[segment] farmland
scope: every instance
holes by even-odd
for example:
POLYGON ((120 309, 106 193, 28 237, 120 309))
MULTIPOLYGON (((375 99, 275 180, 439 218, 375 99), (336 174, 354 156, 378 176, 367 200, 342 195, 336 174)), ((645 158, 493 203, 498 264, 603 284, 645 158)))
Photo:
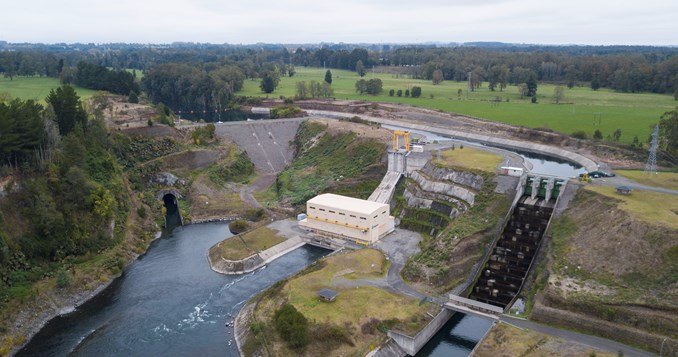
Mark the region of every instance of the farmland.
MULTIPOLYGON (((605 138, 619 128, 622 132, 620 142, 631 143, 636 135, 642 143, 648 138, 653 127, 663 113, 674 108, 678 103, 669 95, 646 93, 620 93, 607 89, 601 89, 594 91, 588 87, 565 88, 563 103, 554 105, 553 98, 555 85, 540 83, 537 91, 538 103, 533 105, 528 98, 521 97, 517 86, 509 86, 503 91, 490 91, 485 83, 478 89, 467 94, 465 82, 444 81, 438 85, 433 85, 430 81, 407 78, 407 76, 383 73, 374 73, 375 77, 383 81, 383 92, 379 95, 361 95, 355 92, 355 83, 359 78, 355 72, 332 69, 334 97, 338 99, 363 100, 409 104, 416 106, 468 115, 515 125, 537 128, 547 128, 563 133, 570 134, 577 130, 584 130, 590 138, 596 129, 601 130, 605 138), (404 91, 413 86, 422 86, 422 96, 417 98, 389 96, 389 89, 404 91), (462 94, 458 97, 458 89, 462 89, 462 94), (492 101, 498 97, 502 102, 492 101)), ((293 97, 295 93, 295 83, 301 81, 323 81, 325 71, 321 68, 297 68, 294 77, 282 77, 278 88, 268 97, 275 98, 280 96, 293 97)), ((267 96, 259 90, 259 80, 246 80, 243 91, 238 94, 254 96, 267 96)), ((364 78, 372 78, 373 74, 369 72, 364 78)))
MULTIPOLYGON (((0 77, 0 93, 7 92, 12 98, 17 97, 25 100, 32 99, 38 101, 43 102, 51 89, 59 87, 61 84, 57 78, 47 77, 15 77, 12 81, 8 78, 0 77)), ((75 87, 76 91, 81 98, 82 99, 86 99, 92 96, 96 91, 79 87, 75 87)))

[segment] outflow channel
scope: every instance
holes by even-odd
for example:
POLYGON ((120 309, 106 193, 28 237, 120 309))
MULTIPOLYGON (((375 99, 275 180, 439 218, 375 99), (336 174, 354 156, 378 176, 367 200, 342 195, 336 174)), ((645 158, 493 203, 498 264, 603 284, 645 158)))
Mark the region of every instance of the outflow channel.
POLYGON ((231 235, 227 223, 207 223, 181 227, 155 241, 145 254, 127 268, 123 275, 101 293, 72 313, 52 320, 19 352, 18 356, 63 356, 68 354, 88 356, 132 355, 137 356, 237 356, 238 352, 233 337, 232 322, 245 301, 272 284, 302 269, 331 251, 309 246, 302 247, 276 260, 263 269, 242 276, 227 276, 212 272, 206 260, 206 253, 210 246, 231 235))

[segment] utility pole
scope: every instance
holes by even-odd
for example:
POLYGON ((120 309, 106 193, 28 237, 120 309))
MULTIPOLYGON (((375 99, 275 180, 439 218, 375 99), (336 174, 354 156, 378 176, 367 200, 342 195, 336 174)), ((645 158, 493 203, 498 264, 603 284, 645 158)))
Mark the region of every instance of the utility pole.
POLYGON ((651 144, 649 152, 649 156, 644 170, 645 174, 657 174, 657 162, 656 154, 658 146, 658 140, 659 128, 657 124, 653 130, 651 144))

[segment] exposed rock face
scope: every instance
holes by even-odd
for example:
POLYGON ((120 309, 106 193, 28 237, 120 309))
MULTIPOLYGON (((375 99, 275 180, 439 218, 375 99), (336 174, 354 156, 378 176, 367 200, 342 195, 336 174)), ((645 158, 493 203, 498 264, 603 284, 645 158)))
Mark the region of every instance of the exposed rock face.
POLYGON ((445 181, 438 181, 428 177, 424 174, 418 171, 413 171, 410 177, 420 186, 422 190, 430 192, 458 198, 466 202, 470 205, 474 205, 475 193, 468 189, 445 181))
POLYGON ((158 184, 166 186, 176 186, 177 184, 181 185, 185 185, 185 181, 179 178, 171 173, 167 172, 157 174, 153 181, 158 184))
POLYGON ((424 191, 415 184, 409 184, 403 194, 403 196, 408 206, 423 209, 431 209, 438 210, 441 208, 439 202, 446 202, 450 204, 450 209, 443 209, 447 215, 448 213, 451 218, 455 218, 468 208, 465 203, 449 196, 437 193, 424 191))
POLYGON ((466 171, 457 171, 447 168, 437 166, 430 161, 424 165, 421 171, 432 179, 438 181, 449 181, 456 184, 465 186, 477 191, 481 189, 484 183, 484 179, 482 176, 466 171))

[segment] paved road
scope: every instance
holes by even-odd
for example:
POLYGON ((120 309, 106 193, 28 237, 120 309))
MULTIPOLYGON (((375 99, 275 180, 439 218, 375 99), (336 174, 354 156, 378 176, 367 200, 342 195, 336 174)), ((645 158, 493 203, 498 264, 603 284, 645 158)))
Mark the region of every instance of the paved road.
POLYGON ((502 315, 500 320, 516 327, 533 330, 538 332, 587 345, 594 348, 608 351, 614 353, 622 352, 626 356, 632 357, 639 356, 643 357, 648 356, 654 356, 654 354, 631 347, 618 342, 603 338, 545 325, 540 324, 532 321, 515 318, 506 315, 502 315))
POLYGON ((593 179, 592 185, 612 186, 615 187, 623 185, 628 186, 636 190, 654 191, 655 192, 674 195, 678 195, 678 190, 673 190, 659 187, 643 185, 625 177, 617 175, 617 176, 609 178, 593 179))

